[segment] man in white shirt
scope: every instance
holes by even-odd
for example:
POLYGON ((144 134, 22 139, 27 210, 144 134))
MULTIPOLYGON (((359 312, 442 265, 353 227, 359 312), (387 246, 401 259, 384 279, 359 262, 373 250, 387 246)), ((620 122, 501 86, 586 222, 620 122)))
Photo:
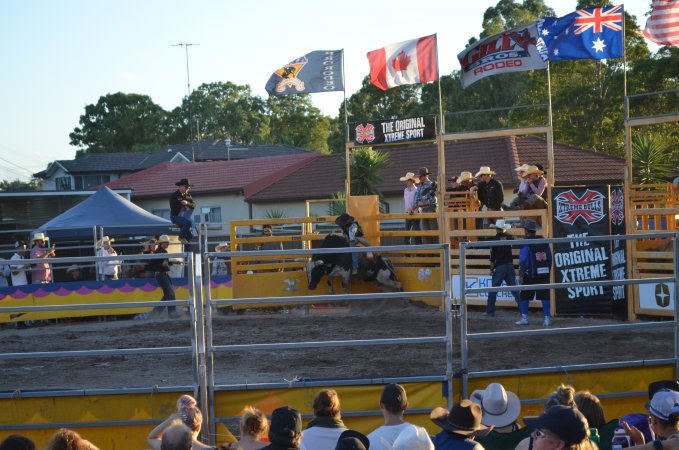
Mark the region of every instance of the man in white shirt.
POLYGON ((385 386, 380 401, 380 407, 382 411, 385 423, 367 435, 370 442, 370 450, 391 450, 392 446, 399 435, 404 429, 411 425, 403 419, 404 413, 408 406, 406 393, 404 388, 398 384, 393 383, 385 386))
MULTIPOLYGON (((120 272, 120 265, 121 261, 117 260, 101 260, 97 262, 98 271, 101 279, 108 280, 117 280, 120 272)), ((117 256, 117 253, 110 244, 115 241, 107 236, 104 236, 99 243, 100 248, 97 253, 97 256, 102 257, 107 256, 117 256)))
MULTIPOLYGON (((29 264, 13 264, 10 266, 11 272, 11 280, 13 286, 20 286, 29 284, 28 283, 26 272, 31 269, 29 264)), ((28 245, 22 240, 15 241, 15 252, 9 260, 16 261, 25 259, 25 253, 28 245)))

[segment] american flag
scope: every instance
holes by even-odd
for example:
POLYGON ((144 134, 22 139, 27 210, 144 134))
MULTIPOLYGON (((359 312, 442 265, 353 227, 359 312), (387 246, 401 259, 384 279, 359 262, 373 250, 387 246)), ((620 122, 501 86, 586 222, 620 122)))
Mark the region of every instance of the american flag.
POLYGON ((645 29, 642 33, 648 39, 660 45, 679 45, 679 0, 654 0, 652 6, 651 14, 647 21, 645 29))

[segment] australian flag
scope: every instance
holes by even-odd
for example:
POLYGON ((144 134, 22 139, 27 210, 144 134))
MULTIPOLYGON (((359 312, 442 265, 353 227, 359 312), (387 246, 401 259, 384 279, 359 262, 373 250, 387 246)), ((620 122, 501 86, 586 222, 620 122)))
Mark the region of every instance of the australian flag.
POLYGON ((538 40, 536 46, 543 60, 550 61, 581 59, 598 59, 619 58, 623 57, 623 48, 624 42, 623 29, 624 12, 623 5, 609 7, 581 9, 560 18, 544 17, 538 22, 538 40))

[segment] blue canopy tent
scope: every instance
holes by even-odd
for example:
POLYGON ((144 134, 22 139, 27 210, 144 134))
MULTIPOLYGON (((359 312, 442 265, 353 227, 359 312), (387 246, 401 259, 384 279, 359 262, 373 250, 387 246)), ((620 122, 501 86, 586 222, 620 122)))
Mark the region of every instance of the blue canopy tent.
POLYGON ((103 227, 106 235, 135 235, 140 236, 168 234, 173 226, 170 221, 154 215, 136 205, 104 186, 88 198, 82 202, 42 225, 39 230, 47 233, 50 238, 93 238, 93 228, 103 227))

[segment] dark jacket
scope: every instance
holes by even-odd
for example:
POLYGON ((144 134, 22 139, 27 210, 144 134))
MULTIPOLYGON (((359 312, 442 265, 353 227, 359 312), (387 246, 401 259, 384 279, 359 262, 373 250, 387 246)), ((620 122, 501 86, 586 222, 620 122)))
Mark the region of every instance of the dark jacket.
MULTIPOLYGON (((149 261, 148 265, 147 270, 154 272, 168 272, 169 268, 162 265, 163 261, 168 261, 168 266, 172 263, 167 259, 154 259, 149 261)), ((161 254, 163 253, 168 254, 167 250, 159 246, 153 254, 161 254)))
MULTIPOLYGON (((511 263, 513 264, 513 260, 512 249, 511 244, 506 246, 497 246, 491 247, 491 250, 489 259, 496 267, 502 264, 511 263)), ((494 239, 495 240, 513 240, 512 236, 506 233, 498 232, 494 239)))
POLYGON ((185 200, 190 203, 185 207, 191 209, 195 209, 195 204, 189 192, 183 194, 178 190, 171 194, 169 201, 170 201, 170 212, 171 216, 178 216, 180 213, 182 206, 181 200, 185 200))
POLYGON ((482 205, 487 207, 490 210, 500 210, 504 199, 503 185, 497 180, 492 178, 487 182, 478 182, 478 198, 482 205))

